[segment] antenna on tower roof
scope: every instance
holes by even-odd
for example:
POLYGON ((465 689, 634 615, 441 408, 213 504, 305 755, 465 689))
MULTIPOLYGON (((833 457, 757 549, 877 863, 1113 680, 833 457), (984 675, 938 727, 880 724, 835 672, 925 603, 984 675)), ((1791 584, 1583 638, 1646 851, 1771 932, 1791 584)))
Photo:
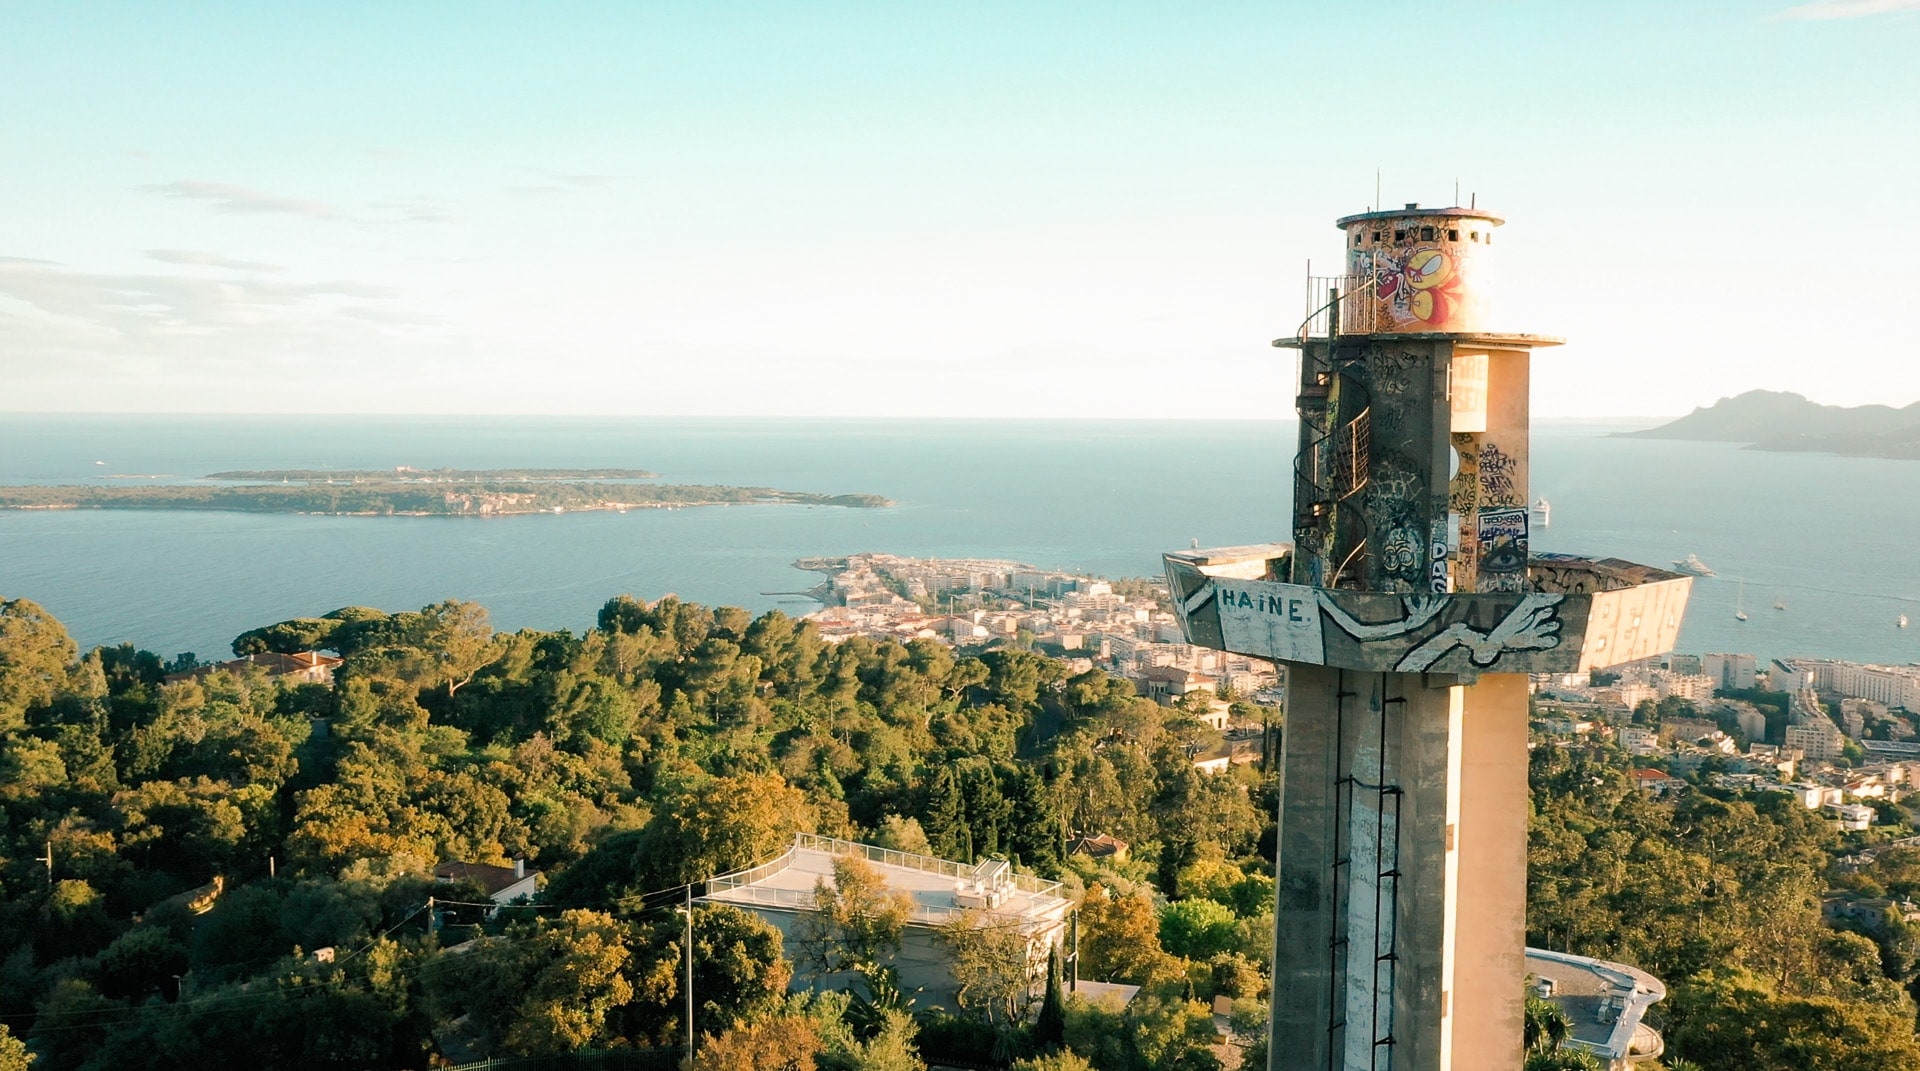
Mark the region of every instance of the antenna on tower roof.
POLYGON ((1377 166, 1376 171, 1376 197, 1374 203, 1376 207, 1382 205, 1381 194, 1381 171, 1377 166))
POLYGON ((1453 205, 1457 207, 1458 203, 1459 181, 1456 177, 1453 205))

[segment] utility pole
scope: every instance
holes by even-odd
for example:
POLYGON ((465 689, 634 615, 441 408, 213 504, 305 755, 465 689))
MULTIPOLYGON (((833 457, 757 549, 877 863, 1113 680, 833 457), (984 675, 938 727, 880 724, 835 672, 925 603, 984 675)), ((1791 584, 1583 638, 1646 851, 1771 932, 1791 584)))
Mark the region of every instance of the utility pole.
POLYGON ((47 875, 48 886, 50 890, 54 883, 54 862, 51 842, 50 838, 46 843, 46 853, 44 859, 47 875))
POLYGON ((686 920, 685 933, 685 988, 687 1032, 687 1052, 690 1065, 694 1056, 695 1040, 693 978, 694 953, 693 944, 693 884, 689 883, 686 890, 686 900, 684 910, 686 920))
POLYGON ((1078 969, 1079 963, 1079 913, 1077 908, 1070 917, 1070 949, 1068 960, 1070 966, 1069 975, 1069 993, 1077 992, 1078 969))
POLYGON ((436 928, 435 899, 431 894, 427 899, 426 906, 427 917, 426 924, 428 934, 434 933, 436 928))

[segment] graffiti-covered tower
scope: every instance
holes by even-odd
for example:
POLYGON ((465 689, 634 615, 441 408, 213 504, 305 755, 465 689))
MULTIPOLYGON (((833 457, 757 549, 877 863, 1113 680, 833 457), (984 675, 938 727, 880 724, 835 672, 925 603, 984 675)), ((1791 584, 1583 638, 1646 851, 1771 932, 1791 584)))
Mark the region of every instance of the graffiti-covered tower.
POLYGON ((1670 651, 1691 585, 1688 577, 1620 560, 1530 553, 1528 372, 1531 352, 1559 339, 1497 330, 1490 281, 1497 216, 1472 208, 1407 208, 1341 218, 1346 273, 1308 281, 1307 320, 1274 345, 1299 350, 1293 541, 1166 554, 1167 576, 1190 642, 1285 663, 1288 681, 1279 827, 1271 1068, 1352 1071, 1508 1070, 1521 1064, 1525 917, 1528 673, 1587 671, 1670 651))

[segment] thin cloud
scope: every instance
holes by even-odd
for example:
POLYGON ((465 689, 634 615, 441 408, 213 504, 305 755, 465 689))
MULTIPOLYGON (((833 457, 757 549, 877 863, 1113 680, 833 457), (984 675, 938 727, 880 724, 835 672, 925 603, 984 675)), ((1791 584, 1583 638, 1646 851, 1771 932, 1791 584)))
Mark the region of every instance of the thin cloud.
POLYGON ((1815 0, 1811 2, 1790 8, 1778 13, 1781 18, 1808 20, 1830 20, 1858 18, 1907 11, 1920 11, 1920 0, 1815 0))
POLYGON ((335 219, 341 216, 338 207, 324 202, 281 196, 237 185, 188 180, 142 186, 145 191, 174 198, 207 201, 218 211, 241 213, 277 213, 290 214, 316 219, 335 219))
POLYGON ((447 211, 440 201, 425 196, 388 199, 366 204, 353 211, 328 202, 284 196, 237 185, 191 180, 141 186, 144 191, 167 197, 205 202, 216 211, 252 214, 288 214, 310 219, 372 225, 424 223, 458 223, 459 218, 447 211))
POLYGON ((17 375, 75 359, 91 366, 158 367, 224 372, 292 362, 337 361, 344 355, 369 359, 391 353, 400 338, 416 338, 434 322, 402 306, 391 288, 349 281, 293 282, 136 273, 92 273, 9 258, 0 261, 0 300, 0 328, 12 344, 0 351, 0 369, 17 375))
POLYGON ((283 266, 267 263, 234 259, 203 251, 154 249, 144 251, 149 258, 164 263, 212 267, 244 272, 277 272, 285 270, 283 266))

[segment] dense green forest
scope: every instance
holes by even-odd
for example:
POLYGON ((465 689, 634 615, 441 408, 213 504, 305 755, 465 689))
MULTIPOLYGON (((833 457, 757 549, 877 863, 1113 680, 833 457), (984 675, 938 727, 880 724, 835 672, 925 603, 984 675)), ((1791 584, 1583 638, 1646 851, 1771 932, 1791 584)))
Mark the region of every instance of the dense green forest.
MULTIPOLYGON (((494 633, 482 607, 450 602, 395 616, 359 607, 251 631, 235 643, 242 653, 323 645, 345 656, 333 686, 277 683, 258 669, 166 683, 161 658, 123 645, 80 654, 59 623, 27 601, 0 603, 0 881, 0 1022, 37 1052, 36 1068, 425 1067, 453 1035, 474 1053, 510 1054, 671 1045, 682 1038, 678 902, 683 884, 774 856, 804 829, 968 859, 1002 855, 1088 896, 1083 973, 1158 986, 1124 1014, 1070 1004, 1058 1027, 1115 1067, 1207 1067, 1211 1025, 1200 1002, 1218 989, 1254 1001, 1263 995, 1269 928, 1261 835, 1272 802, 1256 779, 1198 774, 1186 758, 1212 731, 1097 672, 1068 677, 1062 664, 1017 649, 962 656, 935 642, 824 644, 812 626, 783 616, 623 598, 607 603, 591 631, 494 633), (429 871, 442 860, 503 864, 521 857, 547 878, 542 904, 483 923, 479 891, 432 884, 429 871), (1133 842, 1130 861, 1075 873, 1061 859, 1066 831, 1085 828, 1133 842), (1220 896, 1218 908, 1163 911, 1164 893, 1220 896), (443 926, 429 933, 429 895, 443 926)), ((784 997, 790 971, 776 930, 730 908, 701 906, 694 930, 699 1031, 715 1042, 701 1067, 750 1048, 755 1032, 814 1037, 820 1067, 910 1067, 913 1044, 1014 1057, 1030 1042, 987 1003, 934 1017, 903 995, 882 1011, 784 997)))
MULTIPOLYGON (((1219 1066, 1208 1001, 1225 994, 1245 1056, 1262 1062, 1271 936, 1273 786, 1254 768, 1199 774, 1189 755, 1218 741, 1190 712, 1137 698, 1130 684, 1013 648, 959 653, 932 641, 824 643, 811 625, 779 614, 616 597, 588 631, 494 633, 483 607, 452 601, 397 615, 359 607, 254 629, 234 641, 237 654, 327 648, 344 656, 332 686, 270 679, 260 667, 165 679, 193 664, 122 646, 80 652, 58 622, 24 599, 0 604, 0 1071, 122 1068, 423 1068, 483 1055, 667 1049, 683 1041, 684 886, 776 855, 802 830, 968 860, 998 856, 1062 883, 1081 904, 1081 976, 1143 986, 1125 1009, 1058 995, 1021 1010, 989 936, 949 935, 974 998, 947 1010, 922 1007, 876 969, 853 994, 788 995, 788 980, 820 968, 819 947, 784 948, 779 931, 731 907, 699 906, 692 925, 699 1069, 914 1069, 933 1056, 1054 1071, 1198 1071, 1219 1066), (504 865, 517 858, 544 876, 540 902, 489 916, 481 889, 431 879, 443 860, 504 865), (1123 862, 1064 857, 1070 831, 1110 833, 1133 847, 1123 862)), ((1673 995, 1654 1012, 1673 1053, 1706 1068, 1894 1069, 1920 1066, 1910 993, 1920 947, 1902 924, 1865 936, 1822 926, 1818 897, 1831 881, 1900 896, 1920 886, 1920 860, 1895 853, 1838 875, 1839 835, 1796 806, 1696 792, 1675 805, 1648 801, 1626 785, 1619 754, 1541 748, 1535 756, 1532 942, 1636 963, 1666 978, 1673 995)), ((858 948, 871 957, 890 935, 866 924, 858 948)), ((1541 1053, 1530 1067, 1583 1066, 1567 1054, 1541 1053)))

